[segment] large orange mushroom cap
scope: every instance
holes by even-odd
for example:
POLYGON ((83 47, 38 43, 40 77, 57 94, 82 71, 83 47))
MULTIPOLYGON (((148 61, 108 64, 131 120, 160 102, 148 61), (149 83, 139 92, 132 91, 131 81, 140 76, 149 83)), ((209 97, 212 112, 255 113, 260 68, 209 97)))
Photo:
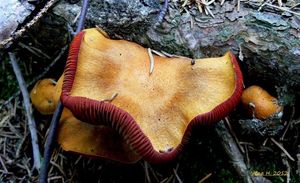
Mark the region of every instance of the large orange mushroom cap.
POLYGON ((131 149, 122 137, 113 129, 109 127, 102 125, 94 125, 83 122, 76 119, 68 109, 64 109, 59 125, 58 132, 57 141, 65 151, 68 151, 91 157, 100 157, 110 159, 121 162, 126 163, 133 163, 141 159, 141 157, 131 149))
POLYGON ((216 122, 227 115, 239 101, 242 91, 242 75, 236 60, 232 54, 228 53, 222 57, 195 60, 195 64, 191 64, 191 59, 185 58, 167 58, 154 56, 154 72, 149 75, 150 60, 146 49, 134 43, 122 40, 112 40, 96 29, 87 29, 77 35, 72 42, 67 63, 64 74, 64 80, 61 99, 65 107, 69 109, 80 120, 96 125, 104 125, 110 127, 120 134, 132 149, 145 159, 152 162, 162 162, 171 160, 179 153, 182 147, 187 142, 192 126, 200 124, 210 124, 216 122), (114 99, 110 100, 113 95, 114 99))

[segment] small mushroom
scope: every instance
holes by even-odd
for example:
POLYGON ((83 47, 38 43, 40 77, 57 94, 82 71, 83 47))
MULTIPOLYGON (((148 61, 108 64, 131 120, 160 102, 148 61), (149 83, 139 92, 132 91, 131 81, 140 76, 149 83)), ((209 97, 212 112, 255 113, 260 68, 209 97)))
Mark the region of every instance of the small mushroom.
POLYGON ((30 96, 31 100, 35 105, 35 106, 40 113, 45 115, 53 113, 55 109, 57 104, 57 100, 54 100, 54 98, 56 90, 56 82, 52 79, 44 79, 37 82, 32 90, 31 89, 30 96))
POLYGON ((267 91, 260 87, 255 85, 253 85, 244 90, 241 99, 243 106, 247 111, 250 114, 254 117, 262 120, 265 119, 272 117, 282 117, 283 107, 278 104, 278 100, 274 97, 270 95, 267 91))

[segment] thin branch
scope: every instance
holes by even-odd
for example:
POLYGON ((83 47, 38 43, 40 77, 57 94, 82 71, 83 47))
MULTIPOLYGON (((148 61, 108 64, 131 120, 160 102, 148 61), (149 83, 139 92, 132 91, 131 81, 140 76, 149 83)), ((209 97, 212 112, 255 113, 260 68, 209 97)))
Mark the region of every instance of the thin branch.
POLYGON ((88 4, 88 0, 83 0, 83 4, 82 6, 80 15, 76 31, 75 33, 77 34, 78 33, 83 29, 84 25, 87 12, 89 2, 88 4))
POLYGON ((173 172, 177 181, 180 183, 184 183, 183 182, 179 176, 177 172, 177 171, 178 170, 173 168, 173 172))
POLYGON ((38 144, 38 140, 37 135, 36 126, 32 113, 31 105, 27 88, 23 77, 19 67, 16 60, 15 54, 11 52, 9 52, 10 61, 11 63, 18 82, 23 98, 25 111, 26 111, 26 115, 28 120, 28 124, 31 136, 31 139, 33 154, 34 165, 32 166, 35 168, 39 171, 40 170, 41 162, 41 157, 38 144))
POLYGON ((227 127, 235 141, 240 151, 241 151, 244 155, 245 151, 242 146, 241 146, 237 137, 234 131, 233 130, 231 125, 228 119, 228 117, 225 117, 225 125, 227 125, 227 127))
POLYGON ((289 161, 288 162, 286 154, 282 152, 281 154, 282 158, 282 161, 285 166, 286 166, 286 183, 290 183, 291 179, 291 167, 289 161))
POLYGON ((49 166, 50 165, 50 161, 53 150, 54 140, 56 136, 57 128, 60 117, 62 112, 63 106, 61 102, 59 101, 56 109, 52 118, 52 120, 49 129, 49 133, 46 140, 44 154, 44 160, 42 165, 39 179, 39 183, 47 183, 49 166))
MULTIPOLYGON (((44 153, 44 162, 42 166, 40 175, 39 179, 39 183, 47 183, 48 178, 48 174, 51 156, 53 151, 53 147, 54 141, 56 134, 57 128, 61 114, 62 114, 63 106, 61 102, 60 100, 53 115, 51 123, 49 129, 49 135, 47 136, 44 153)), ((83 29, 86 15, 88 6, 88 0, 83 0, 83 4, 81 10, 81 12, 79 20, 76 31, 76 34, 82 30, 83 29)))
POLYGON ((278 6, 268 3, 266 3, 266 5, 276 9, 280 9, 279 10, 288 12, 295 15, 300 16, 300 13, 299 13, 292 11, 287 8, 282 7, 278 6))
POLYGON ((145 176, 145 182, 150 183, 151 183, 151 180, 149 175, 148 164, 145 160, 144 162, 144 166, 145 176))
POLYGON ((282 142, 284 139, 286 134, 290 127, 292 123, 292 119, 294 118, 295 112, 295 107, 292 108, 292 112, 289 122, 288 120, 288 125, 287 123, 286 128, 283 134, 280 139, 282 142))
POLYGON ((216 126, 215 130, 217 134, 220 138, 219 138, 223 147, 225 151, 229 157, 232 164, 232 165, 240 177, 243 177, 244 182, 251 183, 254 181, 251 178, 250 173, 244 161, 244 158, 240 151, 240 150, 234 139, 227 128, 223 120, 222 119, 216 126))
POLYGON ((200 180, 199 179, 198 183, 202 183, 206 181, 208 178, 212 176, 212 173, 210 173, 208 174, 200 180))
POLYGON ((273 138, 270 138, 272 142, 280 148, 286 155, 290 160, 295 161, 295 160, 287 151, 282 145, 273 138))
MULTIPOLYGON (((52 63, 45 68, 43 72, 44 73, 42 73, 30 81, 26 86, 27 88, 31 86, 37 82, 39 80, 45 76, 49 71, 58 61, 63 55, 67 49, 69 47, 67 46, 66 46, 62 48, 60 52, 55 58, 52 63)), ((20 95, 20 91, 18 91, 15 93, 7 100, 2 104, 0 105, 0 109, 4 107, 5 106, 6 106, 14 99, 18 96, 20 95)))

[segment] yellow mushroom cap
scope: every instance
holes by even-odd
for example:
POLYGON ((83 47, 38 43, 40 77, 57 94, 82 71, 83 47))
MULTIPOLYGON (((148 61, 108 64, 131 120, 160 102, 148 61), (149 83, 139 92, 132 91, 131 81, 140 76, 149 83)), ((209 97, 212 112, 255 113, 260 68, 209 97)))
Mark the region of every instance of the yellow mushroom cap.
POLYGON ((38 111, 42 114, 52 114, 56 107, 56 100, 55 102, 54 97, 56 90, 56 82, 52 79, 44 79, 37 82, 32 90, 31 89, 30 96, 32 103, 38 111))
POLYGON ((270 95, 267 91, 260 87, 255 85, 253 85, 244 90, 241 99, 243 105, 246 110, 257 118, 260 119, 265 119, 273 116, 277 114, 277 115, 281 115, 283 110, 283 107, 278 104, 278 100, 274 97, 270 95))

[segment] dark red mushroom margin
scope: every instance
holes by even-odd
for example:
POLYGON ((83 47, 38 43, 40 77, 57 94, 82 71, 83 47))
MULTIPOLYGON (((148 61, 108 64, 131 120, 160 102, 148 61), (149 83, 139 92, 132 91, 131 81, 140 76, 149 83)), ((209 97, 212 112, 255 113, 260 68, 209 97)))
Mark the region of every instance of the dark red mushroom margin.
POLYGON ((64 80, 62 90, 61 100, 64 106, 71 110, 75 117, 83 121, 98 125, 105 125, 114 129, 127 141, 128 145, 144 159, 152 163, 161 163, 170 161, 176 157, 181 152, 183 145, 187 143, 191 134, 191 129, 196 125, 202 125, 213 124, 219 121, 223 118, 227 116, 238 103, 242 94, 243 86, 243 77, 236 59, 234 55, 230 53, 231 60, 233 65, 236 76, 235 77, 236 82, 234 94, 224 102, 215 107, 212 111, 196 116, 189 124, 185 132, 181 142, 177 147, 169 152, 157 152, 153 147, 148 137, 144 134, 131 115, 125 111, 117 107, 110 103, 89 99, 85 97, 69 96, 73 83, 76 71, 78 58, 81 42, 84 36, 84 30, 75 37, 71 44, 67 61, 64 73, 64 80))

